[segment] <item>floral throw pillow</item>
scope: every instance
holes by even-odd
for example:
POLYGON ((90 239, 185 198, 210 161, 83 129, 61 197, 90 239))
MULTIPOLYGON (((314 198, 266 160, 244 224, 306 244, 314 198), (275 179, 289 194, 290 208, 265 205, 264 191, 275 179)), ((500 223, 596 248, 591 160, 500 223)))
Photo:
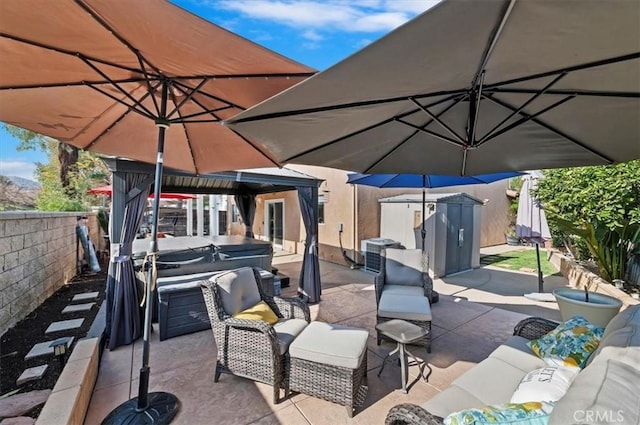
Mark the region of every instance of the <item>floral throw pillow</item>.
POLYGON ((474 408, 452 413, 444 419, 444 425, 467 425, 496 424, 529 425, 546 425, 548 422, 548 417, 553 408, 554 403, 541 401, 533 401, 524 403, 510 403, 490 405, 479 408, 474 408))
POLYGON ((583 367, 590 355, 598 346, 605 329, 589 323, 583 316, 576 316, 563 323, 547 334, 538 339, 528 342, 527 344, 537 356, 544 360, 549 366, 564 366, 583 367))

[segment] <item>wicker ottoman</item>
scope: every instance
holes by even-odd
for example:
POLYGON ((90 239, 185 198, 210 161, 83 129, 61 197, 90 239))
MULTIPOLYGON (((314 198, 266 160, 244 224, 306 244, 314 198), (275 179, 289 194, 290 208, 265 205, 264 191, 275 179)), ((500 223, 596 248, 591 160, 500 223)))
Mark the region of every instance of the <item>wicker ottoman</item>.
POLYGON ((367 390, 366 382, 367 360, 367 343, 369 332, 365 329, 355 328, 319 322, 311 322, 291 344, 289 348, 289 359, 286 372, 288 390, 295 391, 320 398, 346 406, 349 416, 353 416, 354 409, 363 403, 367 390))

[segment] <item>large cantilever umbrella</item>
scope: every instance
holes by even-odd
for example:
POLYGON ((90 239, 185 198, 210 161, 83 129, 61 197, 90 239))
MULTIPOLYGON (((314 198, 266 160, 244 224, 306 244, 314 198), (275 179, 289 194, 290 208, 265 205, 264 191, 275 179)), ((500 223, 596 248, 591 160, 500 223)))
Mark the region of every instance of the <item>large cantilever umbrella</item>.
MULTIPOLYGON (((163 166, 198 173, 268 166, 277 163, 263 146, 222 126, 219 122, 308 77, 312 70, 254 44, 165 1, 107 0, 60 0, 45 2, 34 0, 7 0, 0 2, 0 55, 3 64, 0 73, 0 120, 43 134, 84 149, 156 164, 155 173, 152 236, 149 252, 152 258, 157 254, 157 220, 163 166)), ((151 316, 151 303, 147 301, 145 310, 143 355, 138 396, 117 408, 105 419, 105 423, 168 423, 177 412, 178 402, 174 395, 164 392, 148 393, 151 316)), ((138 322, 133 267, 130 256, 132 235, 122 240, 109 270, 109 281, 117 283, 113 311, 124 313, 134 326, 138 322), (127 298, 133 305, 121 305, 127 298)), ((150 183, 137 181, 130 192, 145 203, 150 183)), ((141 210, 129 218, 131 226, 138 222, 142 211, 138 202, 127 206, 127 210, 141 210)), ((146 300, 151 300, 152 277, 147 278, 146 300)))
POLYGON ((262 141, 281 162, 310 164, 374 174, 391 173, 475 175, 495 172, 617 163, 640 158, 640 4, 636 1, 499 0, 461 1, 446 0, 334 66, 228 121, 228 126, 262 141))
POLYGON ((425 224, 426 189, 477 184, 489 184, 497 181, 522 175, 525 173, 517 172, 505 172, 471 176, 431 175, 433 174, 367 174, 353 173, 348 175, 347 183, 353 184, 364 185, 381 188, 422 188, 422 205, 421 248, 424 254, 426 233, 425 224))

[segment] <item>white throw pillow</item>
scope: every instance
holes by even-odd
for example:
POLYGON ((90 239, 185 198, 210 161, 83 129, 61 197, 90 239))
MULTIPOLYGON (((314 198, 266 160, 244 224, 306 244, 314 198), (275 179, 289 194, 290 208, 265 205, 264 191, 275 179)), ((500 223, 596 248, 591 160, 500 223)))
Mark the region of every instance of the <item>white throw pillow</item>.
POLYGON ((566 392, 571 383, 581 369, 577 367, 555 366, 550 366, 531 371, 522 379, 511 398, 511 403, 524 403, 530 401, 546 401, 553 402, 559 400, 566 392))

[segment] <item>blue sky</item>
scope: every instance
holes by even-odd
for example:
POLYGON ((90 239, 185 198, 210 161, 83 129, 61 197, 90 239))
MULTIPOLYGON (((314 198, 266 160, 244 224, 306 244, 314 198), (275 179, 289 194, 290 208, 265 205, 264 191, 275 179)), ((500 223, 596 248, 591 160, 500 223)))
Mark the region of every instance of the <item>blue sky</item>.
MULTIPOLYGON (((176 4, 214 23, 279 53, 319 70, 323 70, 349 56, 435 4, 437 0, 239 0, 171 0, 176 4)), ((36 162, 46 162, 45 156, 40 152, 28 151, 16 152, 17 141, 0 128, 0 174, 17 176, 32 179, 36 162)))

